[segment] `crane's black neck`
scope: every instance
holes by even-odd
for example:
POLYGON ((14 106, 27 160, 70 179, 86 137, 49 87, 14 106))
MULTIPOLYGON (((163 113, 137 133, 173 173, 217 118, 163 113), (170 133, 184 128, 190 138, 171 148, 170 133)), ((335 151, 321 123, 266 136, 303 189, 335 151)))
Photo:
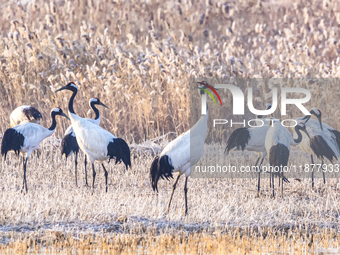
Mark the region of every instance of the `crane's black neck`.
POLYGON ((75 114, 73 106, 74 99, 77 93, 77 90, 76 89, 71 91, 73 92, 73 93, 69 101, 69 112, 73 114, 75 114))
POLYGON ((95 113, 95 119, 94 117, 95 120, 99 119, 100 115, 99 110, 96 108, 95 103, 96 102, 91 102, 90 105, 93 110, 95 113))
POLYGON ((298 138, 293 140, 295 141, 294 142, 297 144, 299 144, 302 140, 302 135, 300 131, 300 129, 297 125, 295 128, 296 134, 297 132, 298 138))
POLYGON ((50 127, 48 129, 51 131, 55 130, 57 122, 56 121, 56 117, 55 119, 56 113, 55 112, 51 112, 52 123, 50 127))

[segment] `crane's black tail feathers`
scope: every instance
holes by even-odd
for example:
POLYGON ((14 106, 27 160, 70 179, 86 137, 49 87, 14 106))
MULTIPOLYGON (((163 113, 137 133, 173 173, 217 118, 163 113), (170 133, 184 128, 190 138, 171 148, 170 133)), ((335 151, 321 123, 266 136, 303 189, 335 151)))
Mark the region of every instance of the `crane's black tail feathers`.
POLYGON ((40 112, 35 108, 31 106, 32 107, 30 107, 23 109, 23 112, 27 118, 27 119, 31 121, 32 119, 32 118, 36 120, 38 120, 42 119, 42 116, 40 112))
POLYGON ((24 136, 20 133, 15 130, 16 129, 11 128, 6 130, 2 140, 1 149, 1 154, 4 155, 4 156, 6 160, 7 153, 12 150, 17 154, 15 155, 19 155, 21 149, 24 143, 24 136))
POLYGON ((225 151, 225 154, 227 151, 227 153, 234 148, 238 149, 242 149, 242 151, 244 150, 247 144, 250 139, 250 134, 248 128, 239 128, 235 130, 234 130, 228 139, 227 144, 225 151))
POLYGON ((62 139, 61 146, 61 154, 64 155, 65 155, 66 159, 73 153, 78 153, 79 151, 79 146, 77 142, 76 137, 71 134, 73 133, 71 133, 67 135, 62 139))
MULTIPOLYGON (((317 157, 323 159, 325 156, 331 163, 334 158, 337 159, 336 155, 335 154, 331 148, 329 146, 322 136, 316 135, 318 136, 313 136, 310 140, 310 146, 317 157)), ((332 131, 330 131, 334 133, 336 137, 340 134, 336 134, 332 131)), ((338 130, 337 133, 339 133, 338 130)), ((339 138, 340 140, 340 135, 339 138)))
POLYGON ((109 143, 107 147, 108 151, 108 157, 109 155, 110 159, 115 158, 116 162, 116 164, 122 161, 123 161, 126 167, 127 170, 129 166, 131 169, 131 159, 129 146, 127 144, 123 139, 119 138, 115 138, 112 142, 109 143))
MULTIPOLYGON (((269 162, 271 166, 276 167, 283 167, 287 166, 289 157, 289 149, 285 146, 282 144, 278 143, 277 145, 272 146, 269 152, 269 162)), ((284 176, 283 177, 283 181, 287 183, 290 183, 288 179, 284 176)), ((279 175, 279 172, 274 172, 275 175, 279 175)))
POLYGON ((269 161, 270 165, 274 167, 277 166, 287 166, 289 157, 289 149, 284 145, 280 143, 278 143, 278 144, 271 147, 269 153, 269 161))
POLYGON ((154 159, 151 165, 150 172, 150 177, 152 184, 152 186, 153 190, 158 192, 157 184, 159 179, 160 178, 170 180, 168 179, 173 178, 172 172, 174 168, 170 162, 170 158, 166 155, 160 156, 162 157, 156 156, 154 159))

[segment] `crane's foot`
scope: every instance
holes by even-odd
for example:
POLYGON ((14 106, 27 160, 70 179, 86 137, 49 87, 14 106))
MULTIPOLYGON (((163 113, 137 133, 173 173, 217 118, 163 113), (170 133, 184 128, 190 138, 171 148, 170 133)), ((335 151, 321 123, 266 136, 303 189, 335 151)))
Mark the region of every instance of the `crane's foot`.
POLYGON ((183 212, 183 216, 188 216, 188 211, 185 209, 183 212))

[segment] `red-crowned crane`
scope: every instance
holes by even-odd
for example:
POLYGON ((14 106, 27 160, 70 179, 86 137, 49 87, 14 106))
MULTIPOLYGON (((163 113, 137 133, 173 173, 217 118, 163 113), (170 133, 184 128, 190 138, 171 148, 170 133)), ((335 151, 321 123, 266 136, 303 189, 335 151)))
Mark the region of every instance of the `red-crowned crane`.
POLYGON ((4 134, 2 141, 1 148, 1 154, 6 158, 8 152, 12 150, 19 156, 19 153, 26 154, 26 160, 23 156, 23 167, 24 171, 23 184, 23 190, 24 186, 27 193, 26 169, 27 161, 32 152, 37 149, 41 141, 50 136, 55 132, 57 122, 55 117, 58 115, 68 118, 63 112, 60 108, 54 108, 51 112, 52 123, 50 127, 46 128, 35 123, 30 123, 30 122, 18 125, 12 128, 7 129, 4 134))
MULTIPOLYGON (((179 175, 173 185, 171 196, 168 205, 167 212, 169 212, 172 199, 177 184, 181 175, 185 174, 186 179, 185 180, 184 192, 185 196, 185 216, 188 212, 187 197, 187 186, 188 178, 191 174, 193 167, 199 160, 203 154, 203 150, 207 132, 208 108, 206 114, 201 116, 197 123, 192 128, 181 135, 167 145, 163 150, 160 155, 155 157, 151 165, 150 172, 150 177, 153 190, 158 192, 157 184, 160 178, 169 180, 169 178, 173 178, 173 172, 179 172, 179 175)), ((204 90, 212 87, 205 82, 200 82, 200 95, 204 95, 204 90)))
MULTIPOLYGON (((311 114, 316 116, 318 120, 312 119, 308 120, 305 124, 308 132, 310 136, 310 140, 306 135, 303 135, 302 142, 297 146, 301 149, 311 155, 311 163, 314 165, 313 155, 322 160, 322 167, 324 158, 327 158, 332 164, 332 161, 340 156, 340 132, 336 130, 327 124, 322 122, 321 118, 322 114, 320 110, 314 107, 310 111, 311 114)), ((314 187, 314 169, 312 169, 312 187, 314 187)), ((325 184, 325 172, 323 171, 323 180, 325 184)), ((301 121, 303 118, 297 118, 296 121, 301 121)), ((296 135, 294 132, 294 138, 296 135)))
POLYGON ((39 124, 42 117, 41 113, 35 108, 31 106, 25 105, 23 105, 18 107, 11 113, 10 118, 10 126, 13 127, 23 123, 30 122, 39 124))
POLYGON ((73 92, 69 102, 69 113, 76 139, 80 148, 86 155, 92 164, 93 176, 93 190, 94 188, 95 178, 96 174, 94 164, 95 161, 99 161, 103 168, 105 176, 106 193, 108 189, 107 183, 108 179, 108 173, 105 168, 103 162, 105 160, 114 158, 116 160, 116 164, 121 161, 125 164, 126 168, 131 167, 130 150, 126 142, 122 139, 116 137, 109 132, 97 125, 85 119, 78 116, 74 111, 73 102, 79 88, 72 81, 65 86, 55 91, 57 92, 63 90, 69 90, 73 92))
MULTIPOLYGON (((265 157, 267 156, 267 152, 265 146, 265 142, 266 134, 269 128, 269 119, 262 120, 263 116, 257 116, 256 127, 251 127, 247 128, 245 127, 234 130, 227 140, 227 145, 225 151, 228 153, 233 150, 246 150, 255 152, 258 156, 254 166, 256 167, 261 159, 258 170, 258 194, 260 191, 260 180, 261 166, 263 162, 265 157)), ((268 103, 266 106, 266 110, 271 109, 271 104, 268 103)), ((288 182, 288 180, 284 177, 284 181, 288 182)))
MULTIPOLYGON (((75 153, 75 177, 76 187, 77 185, 77 161, 79 149, 79 146, 76 139, 76 136, 73 130, 72 125, 70 125, 67 129, 62 140, 61 145, 61 155, 65 155, 66 159, 74 153, 75 153)), ((85 118, 86 120, 91 122, 97 125, 99 125, 101 120, 101 116, 99 111, 96 107, 95 105, 101 105, 107 108, 109 108, 104 104, 97 98, 92 98, 89 100, 89 104, 95 113, 95 118, 93 119, 85 118)), ((86 154, 85 157, 85 180, 86 184, 84 185, 88 186, 87 177, 87 172, 86 167, 87 163, 86 158, 86 154)))
MULTIPOLYGON (((290 149, 290 145, 297 146, 302 140, 302 135, 300 131, 303 131, 308 136, 309 136, 304 123, 300 122, 293 128, 297 134, 297 139, 294 139, 290 133, 280 122, 276 121, 270 121, 268 130, 265 139, 265 146, 267 153, 269 156, 269 165, 275 168, 277 167, 280 168, 281 172, 275 171, 282 177, 281 188, 281 195, 283 198, 283 167, 287 167, 289 157, 290 149)), ((273 197, 275 196, 274 191, 274 171, 271 171, 271 177, 273 192, 273 197)))

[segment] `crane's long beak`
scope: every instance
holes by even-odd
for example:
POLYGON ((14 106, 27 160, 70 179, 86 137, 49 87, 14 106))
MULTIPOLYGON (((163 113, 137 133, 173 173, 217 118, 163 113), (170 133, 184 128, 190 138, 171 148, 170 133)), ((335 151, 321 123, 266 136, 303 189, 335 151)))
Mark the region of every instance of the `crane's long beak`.
POLYGON ((62 116, 68 119, 69 120, 70 120, 68 116, 64 113, 61 113, 61 117, 62 116))
POLYGON ((59 91, 67 89, 67 86, 63 86, 65 87, 62 87, 56 90, 55 92, 59 92, 59 91))
POLYGON ((306 129, 302 130, 305 132, 309 139, 311 138, 309 134, 306 129))
POLYGON ((109 109, 109 107, 108 107, 104 104, 101 102, 98 104, 101 105, 104 107, 109 109))
MULTIPOLYGON (((201 85, 202 86, 204 87, 202 88, 206 88, 206 87, 202 82, 196 82, 196 83, 201 85)), ((217 92, 219 89, 215 88, 214 88, 217 92)))
POLYGON ((311 115, 307 115, 302 119, 306 125, 307 121, 308 122, 311 117, 311 115))

